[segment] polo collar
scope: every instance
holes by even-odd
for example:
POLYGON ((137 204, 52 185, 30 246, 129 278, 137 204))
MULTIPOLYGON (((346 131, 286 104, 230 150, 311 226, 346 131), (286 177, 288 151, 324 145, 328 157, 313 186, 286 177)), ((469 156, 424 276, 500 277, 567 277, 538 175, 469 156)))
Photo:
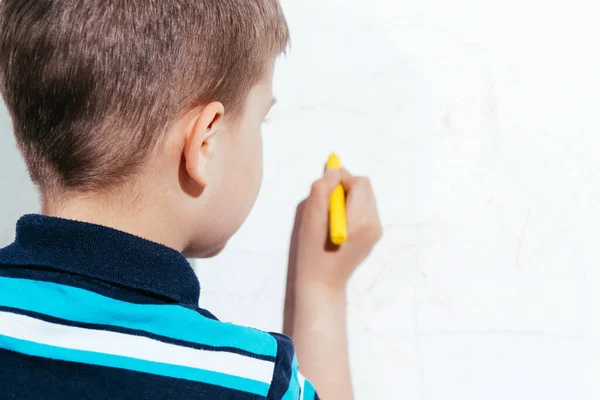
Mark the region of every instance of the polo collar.
POLYGON ((26 215, 17 222, 16 239, 13 244, 0 251, 0 264, 23 266, 31 265, 52 268, 96 279, 121 286, 152 293, 172 300, 180 304, 197 305, 199 300, 200 286, 197 278, 190 264, 182 254, 173 249, 121 231, 98 225, 39 215, 26 215))

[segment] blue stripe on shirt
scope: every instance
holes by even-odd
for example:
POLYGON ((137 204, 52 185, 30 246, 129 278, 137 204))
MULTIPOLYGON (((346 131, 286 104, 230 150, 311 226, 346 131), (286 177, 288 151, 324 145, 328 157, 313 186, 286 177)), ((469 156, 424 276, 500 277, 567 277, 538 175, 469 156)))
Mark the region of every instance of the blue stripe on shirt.
POLYGON ((303 399, 301 400, 316 400, 318 399, 314 386, 307 379, 305 382, 303 394, 303 399))
POLYGON ((58 347, 22 340, 6 336, 0 334, 0 348, 38 357, 117 368, 126 369, 158 375, 201 382, 264 396, 268 393, 269 385, 265 383, 225 374, 182 366, 160 363, 113 355, 58 347))
POLYGON ((259 355, 273 357, 277 356, 277 342, 274 337, 266 333, 221 322, 207 318, 190 309, 176 305, 153 305, 128 303, 110 298, 85 290, 53 283, 20 279, 0 277, 0 306, 11 307, 26 310, 64 319, 87 323, 117 326, 130 329, 141 330, 172 338, 215 347, 232 347, 259 355))
POLYGON ((15 314, 27 316, 40 320, 65 326, 77 327, 86 329, 99 330, 138 336, 139 337, 144 337, 165 343, 172 344, 193 349, 232 353, 242 355, 251 358, 267 361, 276 362, 276 357, 263 356, 241 350, 236 348, 228 347, 215 347, 171 338, 154 334, 146 331, 136 330, 116 326, 85 323, 62 319, 35 312, 9 307, 0 306, 0 312, 5 311, 15 314))

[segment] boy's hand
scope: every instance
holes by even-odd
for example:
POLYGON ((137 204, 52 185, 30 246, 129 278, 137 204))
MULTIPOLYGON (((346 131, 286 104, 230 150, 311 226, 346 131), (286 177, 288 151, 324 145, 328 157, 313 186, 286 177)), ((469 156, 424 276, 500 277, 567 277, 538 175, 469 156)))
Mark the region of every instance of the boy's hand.
POLYGON ((323 178, 313 184, 310 196, 299 205, 290 252, 290 264, 296 283, 311 284, 321 284, 334 289, 344 289, 353 272, 365 259, 382 236, 382 228, 373 191, 369 179, 362 177, 353 177, 345 169, 340 170, 328 170, 323 178), (348 241, 339 247, 332 244, 329 237, 329 200, 333 191, 339 184, 343 184, 347 197, 346 203, 348 230, 348 241))
POLYGON ((299 365, 304 375, 314 383, 321 398, 351 400, 353 396, 348 351, 346 313, 346 286, 350 277, 359 264, 364 260, 381 237, 382 229, 370 181, 366 178, 352 177, 347 171, 343 170, 328 170, 323 178, 314 183, 309 197, 299 205, 290 250, 290 261, 284 320, 284 332, 292 337, 296 345, 299 365), (347 194, 347 205, 348 241, 339 247, 332 244, 329 237, 329 202, 332 192, 341 182, 347 194))

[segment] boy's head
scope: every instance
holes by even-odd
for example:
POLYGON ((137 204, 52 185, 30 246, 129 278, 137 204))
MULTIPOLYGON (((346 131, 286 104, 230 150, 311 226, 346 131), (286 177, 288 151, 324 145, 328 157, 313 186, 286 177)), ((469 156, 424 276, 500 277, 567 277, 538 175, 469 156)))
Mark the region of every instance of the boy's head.
POLYGON ((58 211, 72 202, 100 198, 113 202, 118 198, 134 197, 148 209, 158 205, 189 239, 176 245, 189 256, 206 256, 220 250, 245 219, 256 199, 262 176, 262 149, 260 126, 272 104, 272 77, 275 58, 284 50, 288 42, 288 28, 277 0, 133 0, 122 2, 99 0, 2 0, 0 4, 0 89, 13 120, 15 135, 33 180, 39 187, 47 209, 58 211))

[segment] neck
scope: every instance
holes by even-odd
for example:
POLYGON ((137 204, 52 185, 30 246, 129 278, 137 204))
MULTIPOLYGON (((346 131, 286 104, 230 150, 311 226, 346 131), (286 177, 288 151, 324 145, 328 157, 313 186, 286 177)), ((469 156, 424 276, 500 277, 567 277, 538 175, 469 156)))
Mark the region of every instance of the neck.
POLYGON ((140 195, 135 197, 135 201, 126 200, 112 196, 88 195, 74 195, 63 201, 54 201, 43 197, 42 208, 42 214, 49 216, 101 225, 122 231, 166 246, 181 252, 186 248, 185 232, 172 228, 184 226, 171 209, 166 202, 151 203, 143 200, 149 198, 156 198, 149 195, 140 195))

